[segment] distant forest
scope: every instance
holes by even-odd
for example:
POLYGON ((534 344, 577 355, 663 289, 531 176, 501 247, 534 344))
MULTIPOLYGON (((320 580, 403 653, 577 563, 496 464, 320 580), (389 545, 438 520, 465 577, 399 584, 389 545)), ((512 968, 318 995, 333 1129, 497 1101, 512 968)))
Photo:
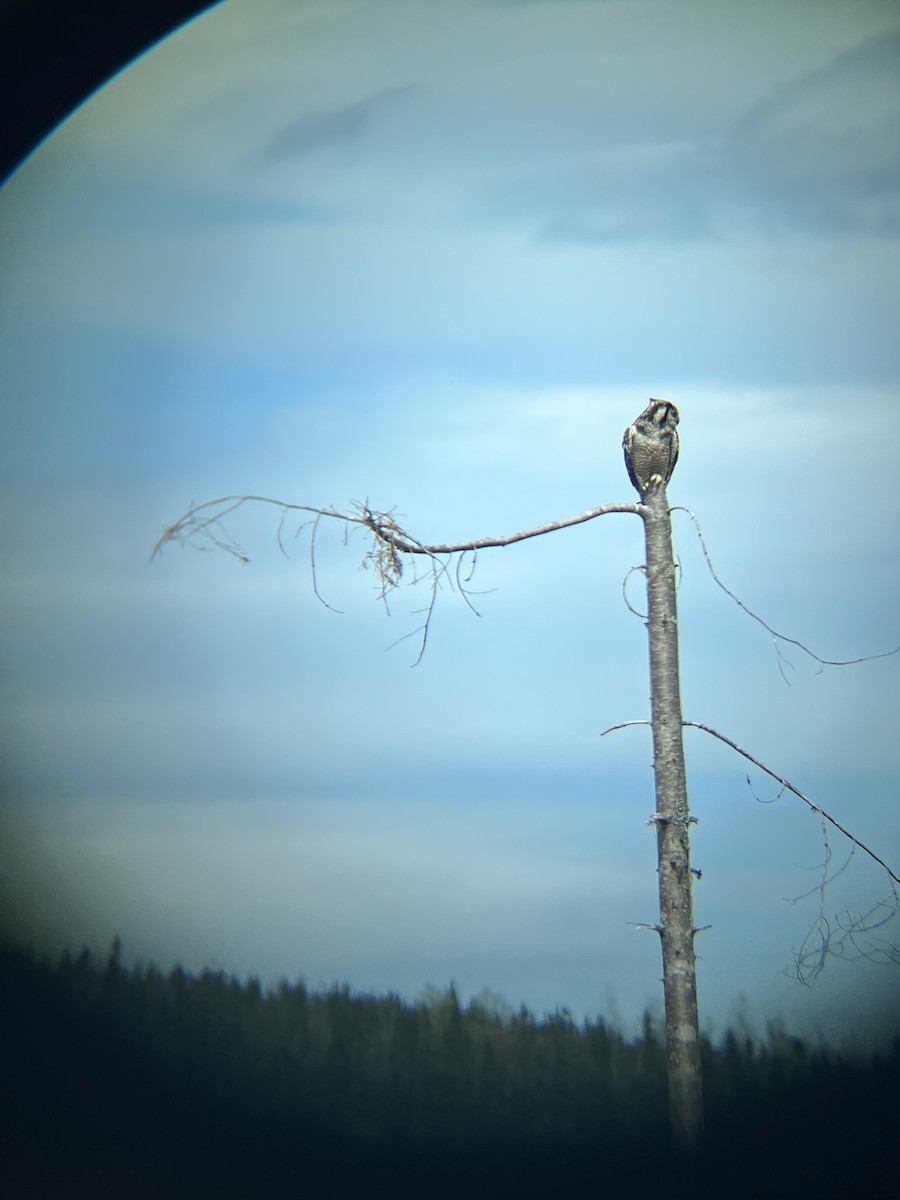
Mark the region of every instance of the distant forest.
POLYGON ((396 996, 357 995, 344 985, 314 992, 298 981, 265 991, 258 982, 207 971, 194 978, 178 967, 165 975, 153 967, 124 968, 117 941, 104 962, 84 952, 51 965, 20 949, 1 950, 4 1131, 3 1192, 14 1200, 36 1197, 160 1197, 471 1197, 692 1196, 861 1196, 900 1177, 897 1144, 900 1046, 863 1064, 791 1037, 773 1025, 762 1040, 733 1033, 703 1047, 708 1147, 700 1159, 676 1162, 667 1148, 665 1062, 661 1032, 647 1015, 640 1035, 629 1040, 603 1018, 576 1024, 565 1011, 537 1019, 523 1007, 517 1013, 487 994, 463 1007, 452 987, 410 1004, 396 996))

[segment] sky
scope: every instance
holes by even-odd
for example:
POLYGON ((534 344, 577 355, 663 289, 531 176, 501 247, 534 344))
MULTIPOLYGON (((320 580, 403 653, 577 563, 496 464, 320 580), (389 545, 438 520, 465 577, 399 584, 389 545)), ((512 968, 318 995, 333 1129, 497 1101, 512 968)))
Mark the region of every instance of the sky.
MULTIPOLYGON (((415 666, 427 583, 399 587, 382 606, 362 535, 333 522, 317 530, 313 590, 308 529, 273 508, 247 505, 224 524, 249 560, 171 545, 149 563, 154 541, 191 503, 239 493, 346 511, 354 500, 389 510, 423 543, 505 534, 634 496, 621 459, 622 430, 654 395, 680 406, 681 457, 669 489, 680 574, 681 675, 685 718, 710 724, 795 784, 900 872, 898 654, 826 669, 749 617, 712 580, 686 507, 697 516, 720 579, 772 628, 830 660, 883 655, 897 646, 900 236, 900 13, 892 2, 685 0, 462 0, 228 0, 162 41, 96 93, 33 153, 0 191, 0 389, 3 935, 49 954, 122 940, 125 960, 416 996, 453 981, 464 999, 489 988, 515 1007, 615 1017, 628 1031, 661 1002, 656 889, 651 736, 640 724, 601 737, 609 726, 650 716, 640 520, 620 513, 477 557, 472 612, 451 586, 440 589, 423 659, 415 666)), ((821 862, 832 853, 824 915, 866 912, 891 891, 886 874, 806 809, 719 741, 685 730, 692 812, 701 1022, 715 1036, 734 1022, 779 1019, 801 1035, 867 1050, 898 1030, 900 975, 882 951, 898 941, 898 920, 866 937, 864 958, 831 957, 817 980, 798 984, 792 958, 819 917, 821 862)))

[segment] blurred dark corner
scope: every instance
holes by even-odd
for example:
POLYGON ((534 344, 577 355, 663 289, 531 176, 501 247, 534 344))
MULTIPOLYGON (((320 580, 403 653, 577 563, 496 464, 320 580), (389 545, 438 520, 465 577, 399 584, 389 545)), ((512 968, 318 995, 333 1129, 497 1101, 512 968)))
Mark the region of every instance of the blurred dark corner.
POLYGON ((142 52, 203 10, 214 7, 212 0, 0 0, 0 185, 50 132, 92 93, 142 52))

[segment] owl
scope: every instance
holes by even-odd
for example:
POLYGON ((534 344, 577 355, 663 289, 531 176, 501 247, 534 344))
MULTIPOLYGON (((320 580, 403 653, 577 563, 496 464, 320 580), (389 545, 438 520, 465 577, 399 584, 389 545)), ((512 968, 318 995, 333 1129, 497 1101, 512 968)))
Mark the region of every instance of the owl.
POLYGON ((623 439, 623 447, 626 465, 631 482, 643 498, 646 494, 660 486, 668 483, 678 459, 679 445, 677 426, 679 419, 678 411, 674 404, 664 400, 651 398, 650 403, 626 430, 623 439))

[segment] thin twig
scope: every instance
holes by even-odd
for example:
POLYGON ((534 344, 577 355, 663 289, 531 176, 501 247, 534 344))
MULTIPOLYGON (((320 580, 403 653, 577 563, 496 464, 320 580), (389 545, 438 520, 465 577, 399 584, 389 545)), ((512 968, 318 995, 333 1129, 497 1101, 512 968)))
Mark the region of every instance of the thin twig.
MULTIPOLYGON (((900 644, 892 650, 847 660, 829 660, 819 656, 798 640, 778 632, 756 613, 725 585, 718 575, 713 565, 698 518, 694 512, 685 506, 679 505, 674 507, 669 511, 683 511, 688 514, 694 525, 709 571, 716 584, 750 617, 764 628, 777 640, 795 646, 822 666, 838 666, 853 665, 877 659, 891 656, 900 652, 900 644)), ((787 661, 779 654, 779 667, 784 678, 782 663, 787 661)))
POLYGON ((644 719, 637 719, 615 724, 602 731, 600 736, 604 736, 609 733, 615 731, 628 727, 641 725, 646 726, 651 726, 651 721, 644 719))
POLYGON ((643 620, 647 620, 647 614, 639 612, 630 602, 627 595, 627 587, 630 577, 635 573, 642 573, 646 578, 647 568, 643 565, 630 567, 622 581, 622 590, 623 600, 626 606, 632 614, 643 620))
POLYGON ((326 601, 319 591, 318 586, 315 555, 315 543, 321 514, 317 514, 312 522, 309 541, 310 568, 314 595, 329 610, 343 616, 342 610, 337 609, 326 601))

